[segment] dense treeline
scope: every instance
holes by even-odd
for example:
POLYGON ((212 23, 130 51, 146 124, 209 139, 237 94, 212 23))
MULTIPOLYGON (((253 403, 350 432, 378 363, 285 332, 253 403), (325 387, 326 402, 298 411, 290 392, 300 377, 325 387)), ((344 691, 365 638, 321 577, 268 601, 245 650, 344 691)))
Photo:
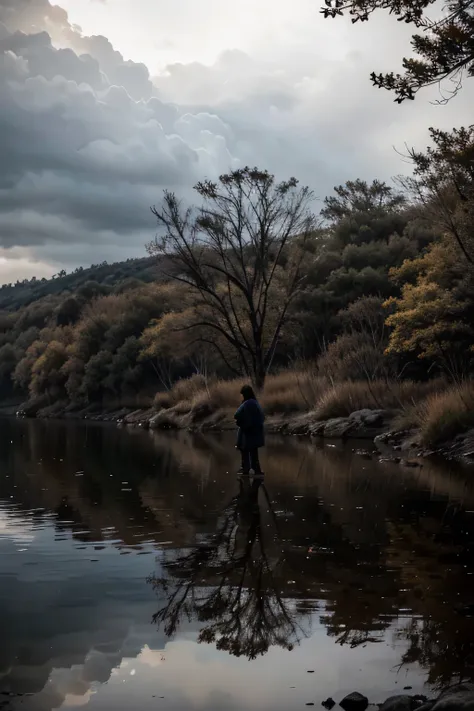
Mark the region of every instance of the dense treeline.
POLYGON ((34 277, 30 279, 19 280, 15 283, 5 283, 0 286, 0 309, 18 309, 46 296, 53 296, 69 291, 73 292, 79 289, 89 282, 96 282, 109 287, 125 281, 129 284, 137 283, 132 280, 148 283, 159 278, 159 273, 156 263, 150 257, 140 259, 129 259, 125 261, 111 264, 104 262, 87 268, 79 267, 69 274, 65 270, 61 270, 50 279, 34 277))
MULTIPOLYGON (((451 133, 432 132, 433 145, 426 153, 414 154, 415 175, 394 188, 380 182, 349 181, 326 200, 317 224, 302 209, 310 193, 294 193, 297 181, 276 185, 268 173, 233 173, 221 185, 241 191, 246 179, 268 188, 268 204, 279 207, 285 200, 285 220, 295 205, 293 194, 301 197, 299 218, 279 238, 268 241, 268 255, 252 253, 252 240, 242 246, 240 273, 230 255, 235 243, 216 240, 218 251, 210 251, 209 240, 198 243, 193 226, 192 261, 188 276, 182 264, 173 264, 178 242, 163 256, 93 267, 49 280, 34 280, 0 288, 0 396, 24 398, 46 403, 69 402, 73 406, 131 398, 151 398, 157 391, 169 389, 176 379, 198 373, 228 377, 236 374, 255 375, 251 360, 257 358, 263 382, 265 374, 309 362, 330 380, 426 379, 441 376, 455 382, 471 376, 474 356, 474 130, 465 128, 451 133), (265 302, 265 317, 260 334, 254 330, 265 302), (239 285, 250 277, 252 291, 242 292, 239 285), (265 357, 265 329, 269 322, 271 336, 265 357), (271 280, 260 264, 270 264, 271 280), (261 286, 256 276, 261 268, 261 286)), ((209 211, 197 223, 209 235, 228 234, 221 214, 209 211)), ((220 196, 212 184, 200 185, 201 196, 216 201, 220 196)))

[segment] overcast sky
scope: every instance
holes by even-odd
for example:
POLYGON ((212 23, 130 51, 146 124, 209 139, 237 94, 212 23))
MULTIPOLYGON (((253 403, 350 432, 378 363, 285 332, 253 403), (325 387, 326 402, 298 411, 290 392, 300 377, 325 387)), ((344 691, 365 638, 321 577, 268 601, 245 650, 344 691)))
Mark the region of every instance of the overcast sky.
POLYGON ((436 106, 437 91, 420 93, 415 102, 394 105, 391 93, 371 88, 369 71, 400 70, 401 57, 409 52, 410 28, 383 14, 354 27, 346 19, 324 20, 319 13, 320 0, 172 0, 59 0, 55 7, 47 0, 0 0, 0 282, 52 274, 60 269, 144 255, 144 244, 154 236, 154 222, 148 206, 159 202, 163 187, 188 196, 195 181, 247 163, 269 169, 282 179, 293 175, 312 187, 320 198, 330 194, 334 185, 356 177, 385 179, 410 169, 393 148, 403 151, 405 145, 425 147, 429 125, 447 128, 472 122, 474 80, 446 106, 436 106))

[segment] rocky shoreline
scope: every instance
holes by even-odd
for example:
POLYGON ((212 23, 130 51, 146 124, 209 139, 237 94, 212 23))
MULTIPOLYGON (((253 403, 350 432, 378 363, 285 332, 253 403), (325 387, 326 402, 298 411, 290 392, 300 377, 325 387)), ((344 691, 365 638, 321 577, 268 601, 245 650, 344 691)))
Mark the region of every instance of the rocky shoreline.
MULTIPOLYGON (((266 422, 266 430, 268 434, 305 437, 324 440, 364 440, 374 445, 373 455, 377 454, 384 461, 390 461, 407 466, 421 466, 420 459, 434 455, 474 464, 474 428, 435 449, 427 450, 422 444, 419 434, 416 430, 393 430, 394 412, 378 409, 364 409, 353 412, 347 416, 332 418, 322 421, 315 420, 313 413, 285 415, 269 415, 266 422)), ((179 407, 158 410, 125 408, 106 410, 95 404, 81 409, 56 405, 36 410, 11 406, 0 410, 0 414, 43 419, 57 419, 82 420, 113 423, 121 427, 138 427, 155 430, 183 430, 202 433, 232 431, 236 428, 231 413, 223 410, 210 412, 205 407, 183 412, 179 407)))
MULTIPOLYGON (((382 711, 474 711, 474 683, 462 683, 450 687, 434 698, 430 699, 422 695, 401 694, 390 697, 382 703, 369 704, 369 699, 358 692, 354 692, 345 697, 339 704, 345 711, 364 711, 371 706, 382 711)), ((336 705, 331 697, 321 704, 329 711, 336 705)), ((306 706, 313 706, 314 702, 308 702, 306 706)))

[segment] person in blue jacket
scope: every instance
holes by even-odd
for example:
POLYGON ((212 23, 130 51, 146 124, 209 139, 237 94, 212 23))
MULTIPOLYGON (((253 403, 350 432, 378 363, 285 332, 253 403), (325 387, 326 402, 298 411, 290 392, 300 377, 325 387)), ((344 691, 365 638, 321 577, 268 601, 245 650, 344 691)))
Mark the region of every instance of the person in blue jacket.
POLYGON ((242 461, 242 465, 239 474, 248 475, 251 468, 256 476, 262 476, 263 473, 260 466, 258 450, 265 445, 264 426, 264 414, 251 385, 244 385, 240 391, 243 401, 234 416, 238 429, 237 443, 236 447, 241 451, 242 461))

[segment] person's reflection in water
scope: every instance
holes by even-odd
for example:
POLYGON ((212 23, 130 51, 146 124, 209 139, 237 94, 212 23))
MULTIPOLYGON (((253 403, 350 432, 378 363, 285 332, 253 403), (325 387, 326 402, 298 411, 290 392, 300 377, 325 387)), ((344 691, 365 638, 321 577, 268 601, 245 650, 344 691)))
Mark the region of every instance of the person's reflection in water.
MULTIPOLYGON (((305 634, 301 624, 304 614, 297 610, 295 602, 281 593, 283 567, 285 563, 281 546, 276 544, 271 515, 266 519, 260 508, 259 493, 264 487, 261 480, 244 480, 239 482, 239 492, 222 511, 218 519, 216 532, 207 541, 199 543, 189 551, 174 558, 161 562, 163 575, 150 577, 150 581, 159 595, 165 594, 165 605, 154 615, 153 622, 164 626, 165 633, 170 637, 174 635, 183 619, 197 619, 202 625, 198 638, 198 642, 215 643, 218 649, 227 651, 236 656, 245 656, 252 659, 267 652, 270 646, 279 646, 291 650, 305 634)), ((268 511, 269 499, 267 495, 263 510, 268 511)))

